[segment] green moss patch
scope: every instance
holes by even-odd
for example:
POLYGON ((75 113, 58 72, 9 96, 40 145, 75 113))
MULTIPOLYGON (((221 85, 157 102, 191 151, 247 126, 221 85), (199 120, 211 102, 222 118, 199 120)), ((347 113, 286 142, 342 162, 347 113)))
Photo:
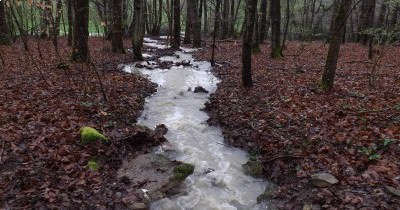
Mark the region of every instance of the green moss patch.
POLYGON ((92 143, 98 140, 100 140, 106 142, 109 140, 102 134, 95 129, 90 127, 84 127, 80 129, 80 143, 83 144, 87 144, 92 143))
POLYGON ((194 172, 194 165, 184 163, 186 164, 182 164, 174 168, 173 172, 174 178, 175 179, 179 181, 183 181, 184 180, 190 175, 194 172))

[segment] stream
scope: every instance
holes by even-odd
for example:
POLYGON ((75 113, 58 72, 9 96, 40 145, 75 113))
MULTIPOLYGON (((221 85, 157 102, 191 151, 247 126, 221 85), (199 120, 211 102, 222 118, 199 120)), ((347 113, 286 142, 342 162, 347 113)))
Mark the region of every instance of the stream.
MULTIPOLYGON (((143 75, 159 85, 156 93, 147 99, 142 115, 138 123, 152 128, 160 124, 165 124, 169 130, 166 136, 169 142, 159 147, 156 152, 163 154, 170 158, 195 165, 195 172, 185 180, 183 192, 170 198, 165 198, 151 204, 151 210, 250 210, 267 209, 266 204, 257 204, 257 197, 264 192, 267 184, 265 180, 253 178, 244 174, 241 166, 248 161, 248 154, 242 150, 224 145, 224 141, 221 129, 207 124, 208 115, 201 110, 211 94, 216 91, 219 79, 212 74, 210 62, 195 61, 191 54, 195 49, 183 48, 172 56, 164 56, 155 61, 146 62, 139 66, 135 64, 124 66, 124 71, 143 75), (157 68, 157 64, 162 61, 174 63, 170 69, 163 69, 157 68), (194 89, 199 86, 205 88, 209 93, 201 92, 195 93, 194 89), (188 65, 179 65, 184 62, 188 65)), ((145 38, 145 45, 155 48, 164 49, 168 47, 157 40, 145 38)), ((152 57, 151 53, 143 56, 152 57)))

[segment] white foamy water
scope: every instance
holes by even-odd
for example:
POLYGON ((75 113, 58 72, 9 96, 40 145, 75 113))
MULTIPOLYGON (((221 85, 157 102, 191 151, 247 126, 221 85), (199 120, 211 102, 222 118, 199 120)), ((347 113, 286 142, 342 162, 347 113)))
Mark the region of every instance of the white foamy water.
MULTIPOLYGON (((162 145, 158 152, 163 153, 172 158, 195 165, 195 172, 185 180, 185 188, 183 193, 173 197, 163 199, 152 204, 151 209, 156 210, 245 210, 267 209, 266 207, 255 204, 257 197, 264 192, 267 183, 263 180, 253 178, 244 174, 241 166, 246 163, 248 159, 247 153, 239 149, 225 146, 222 133, 220 128, 208 125, 205 121, 209 118, 206 113, 200 110, 208 99, 210 93, 194 93, 193 89, 199 85, 211 93, 215 91, 219 80, 211 72, 211 66, 209 62, 200 62, 194 61, 191 55, 186 52, 177 52, 175 56, 167 56, 159 59, 163 61, 172 61, 176 63, 189 60, 193 66, 175 66, 168 70, 155 69, 151 70, 138 68, 133 65, 125 67, 125 71, 144 75, 159 85, 156 93, 147 100, 143 113, 138 123, 153 128, 157 125, 164 124, 169 128, 166 137, 169 141, 168 151, 175 150, 171 153, 164 150, 162 145)), ((157 42, 147 40, 159 47, 157 42)))

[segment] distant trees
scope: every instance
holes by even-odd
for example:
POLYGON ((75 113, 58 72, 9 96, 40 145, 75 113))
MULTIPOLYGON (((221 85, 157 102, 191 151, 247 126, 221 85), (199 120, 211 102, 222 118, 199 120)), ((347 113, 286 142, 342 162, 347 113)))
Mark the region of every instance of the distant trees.
POLYGON ((373 27, 374 25, 375 11, 376 4, 376 0, 362 0, 361 7, 360 23, 359 28, 359 32, 358 41, 364 44, 365 45, 367 45, 369 40, 369 36, 363 32, 368 29, 373 27))
POLYGON ((88 29, 89 25, 89 0, 73 0, 74 20, 73 43, 72 56, 72 60, 79 62, 87 62, 90 60, 88 43, 89 33, 88 29))
POLYGON ((336 13, 334 13, 333 17, 333 21, 331 30, 331 34, 328 53, 320 86, 324 90, 328 90, 333 88, 335 76, 337 65, 338 58, 344 30, 349 12, 351 8, 352 2, 351 0, 337 0, 337 9, 336 13))
POLYGON ((246 15, 243 34, 242 60, 242 82, 244 87, 252 87, 253 85, 251 69, 252 71, 252 44, 253 40, 254 26, 256 18, 257 8, 257 0, 246 0, 246 15))
POLYGON ((10 44, 11 42, 10 38, 10 34, 8 25, 6 17, 4 1, 0 1, 0 45, 10 44))

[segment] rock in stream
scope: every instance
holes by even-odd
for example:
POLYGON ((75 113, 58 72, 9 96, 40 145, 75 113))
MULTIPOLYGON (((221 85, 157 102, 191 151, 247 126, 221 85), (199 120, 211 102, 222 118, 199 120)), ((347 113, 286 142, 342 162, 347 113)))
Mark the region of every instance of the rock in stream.
POLYGON ((126 183, 132 184, 136 188, 140 188, 142 192, 136 192, 136 195, 130 199, 128 198, 124 200, 130 209, 149 209, 150 202, 151 202, 179 193, 181 184, 187 177, 193 173, 194 169, 193 165, 184 163, 177 161, 172 161, 163 155, 150 153, 149 154, 139 155, 135 159, 124 162, 118 173, 118 178, 122 180, 126 183), (143 202, 138 202, 137 195, 138 193, 142 193, 143 202), (143 208, 144 204, 146 208, 143 208))

